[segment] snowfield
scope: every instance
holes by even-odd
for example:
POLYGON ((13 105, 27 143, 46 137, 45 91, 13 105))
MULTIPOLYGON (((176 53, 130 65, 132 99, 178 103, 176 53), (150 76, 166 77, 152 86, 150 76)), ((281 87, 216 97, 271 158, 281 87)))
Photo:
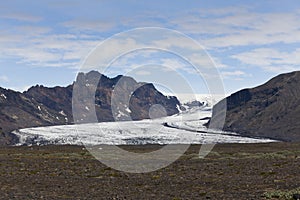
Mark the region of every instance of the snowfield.
POLYGON ((108 122, 89 124, 69 125, 45 127, 31 128, 22 129, 14 132, 20 139, 20 143, 17 145, 35 145, 57 144, 88 145, 86 146, 103 144, 112 145, 130 145, 153 144, 198 144, 221 143, 260 143, 275 142, 274 140, 266 139, 259 139, 242 137, 234 133, 221 132, 216 130, 209 130, 203 126, 211 115, 211 109, 206 107, 202 108, 193 108, 190 110, 173 116, 157 119, 152 119, 137 121, 115 122, 108 122))

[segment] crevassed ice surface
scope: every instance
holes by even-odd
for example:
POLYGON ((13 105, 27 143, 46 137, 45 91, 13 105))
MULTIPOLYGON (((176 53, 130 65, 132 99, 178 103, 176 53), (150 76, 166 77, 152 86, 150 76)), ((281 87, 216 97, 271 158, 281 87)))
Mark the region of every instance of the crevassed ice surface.
POLYGON ((203 126, 211 115, 211 109, 206 107, 207 108, 194 108, 188 111, 173 116, 162 118, 137 121, 119 122, 106 122, 90 124, 68 125, 46 127, 30 128, 23 129, 13 132, 21 138, 19 145, 28 144, 26 145, 38 144, 36 145, 53 144, 93 145, 105 144, 112 145, 129 145, 152 144, 196 144, 219 143, 251 143, 276 142, 273 140, 242 137, 234 133, 222 132, 215 130, 210 130, 203 126))

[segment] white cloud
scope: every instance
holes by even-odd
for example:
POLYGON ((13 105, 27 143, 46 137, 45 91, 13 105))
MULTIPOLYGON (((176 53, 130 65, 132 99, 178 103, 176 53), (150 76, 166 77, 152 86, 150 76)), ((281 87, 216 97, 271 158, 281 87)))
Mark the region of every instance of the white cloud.
POLYGON ((139 70, 134 73, 137 75, 143 76, 150 75, 151 75, 151 72, 149 71, 143 70, 139 70))
POLYGON ((246 13, 241 13, 230 16, 224 18, 218 19, 218 23, 224 24, 238 30, 253 31, 260 32, 263 34, 268 34, 273 35, 290 33, 298 30, 300 26, 298 22, 300 16, 298 12, 292 13, 264 13, 244 12, 246 13))
POLYGON ((223 8, 219 14, 216 10, 199 11, 195 14, 188 14, 185 16, 178 15, 170 20, 178 30, 182 31, 188 34, 193 34, 204 47, 211 48, 230 47, 235 46, 256 45, 271 44, 280 42, 289 44, 296 42, 300 42, 300 23, 299 25, 300 16, 300 12, 274 13, 261 13, 253 11, 249 8, 246 7, 242 8, 237 7, 235 8, 232 7, 228 8, 223 8))
POLYGON ((215 67, 215 63, 213 62, 211 57, 207 54, 206 53, 204 54, 192 54, 188 57, 190 60, 191 61, 201 68, 210 68, 215 67))
POLYGON ((167 34, 169 35, 162 39, 158 39, 152 42, 152 45, 155 46, 172 51, 173 49, 176 54, 176 50, 180 48, 183 49, 185 49, 187 51, 203 51, 204 53, 205 49, 204 46, 200 45, 202 44, 198 42, 192 38, 191 38, 187 35, 182 35, 178 32, 179 33, 174 32, 174 33, 168 31, 162 30, 162 33, 167 34))
MULTIPOLYGON (((260 13, 255 11, 250 7, 225 7, 227 8, 200 10, 191 12, 185 11, 172 15, 165 15, 161 13, 154 18, 154 13, 146 13, 142 17, 128 18, 123 20, 121 25, 127 28, 139 26, 144 24, 161 25, 164 23, 165 27, 173 28, 193 36, 192 38, 197 38, 197 42, 215 52, 221 48, 231 48, 243 46, 282 44, 290 44, 300 42, 300 12, 280 13, 260 13)), ((20 62, 38 66, 75 66, 98 44, 101 33, 105 31, 111 31, 118 26, 118 22, 95 19, 91 20, 83 19, 76 19, 59 23, 65 30, 59 33, 53 27, 33 26, 11 26, 12 29, 4 30, 0 33, 0 54, 2 58, 7 57, 14 58, 20 62), (89 31, 89 33, 81 34, 83 31, 89 31)), ((294 69, 300 63, 299 58, 299 50, 296 50, 292 53, 280 52, 276 50, 269 49, 257 48, 256 50, 235 54, 232 58, 240 60, 242 63, 260 66, 269 71, 276 71, 280 68, 294 69)), ((152 41, 150 45, 172 50, 181 49, 185 49, 187 59, 192 60, 201 66, 210 66, 211 62, 207 57, 193 53, 203 47, 193 44, 184 37, 177 37, 167 34, 165 38, 152 41)), ((141 42, 133 37, 123 40, 112 40, 109 47, 94 55, 96 61, 98 56, 102 57, 111 56, 109 57, 118 56, 120 48, 127 50, 139 48, 145 46, 141 42)), ((1 14, 0 18, 21 20, 24 22, 39 22, 43 18, 36 16, 18 13, 16 14, 1 14)), ((229 68, 223 62, 222 57, 213 58, 218 68, 229 68)), ((168 64, 179 67, 176 63, 170 63, 168 60, 168 64)), ((128 64, 127 58, 121 62, 128 64)), ((184 65, 181 69, 187 69, 184 65)))
POLYGON ((64 22, 63 21, 62 25, 73 30, 79 31, 83 31, 100 32, 108 31, 110 30, 116 26, 116 24, 111 22, 100 20, 83 20, 77 19, 79 20, 75 20, 64 22))
POLYGON ((239 60, 241 63, 254 66, 260 67, 267 71, 280 73, 283 72, 295 70, 299 70, 300 66, 300 49, 295 49, 294 51, 288 52, 280 51, 276 49, 268 48, 259 48, 248 52, 244 52, 239 54, 233 55, 232 58, 239 60))
POLYGON ((108 40, 103 43, 99 43, 99 45, 88 55, 88 59, 84 61, 84 68, 90 70, 88 69, 93 69, 95 68, 101 71, 105 70, 105 68, 114 62, 114 58, 116 60, 122 57, 123 53, 127 53, 144 47, 143 44, 138 43, 135 39, 131 38, 114 38, 109 40, 108 40))
POLYGON ((34 22, 38 22, 42 20, 42 17, 38 16, 31 15, 26 13, 27 14, 23 13, 11 13, 3 14, 5 13, 1 14, 0 13, 0 18, 9 19, 17 20, 19 21, 34 22))
POLYGON ((266 66, 262 68, 266 71, 277 73, 277 74, 290 72, 293 71, 299 71, 300 68, 296 66, 284 65, 280 66, 266 66))
POLYGON ((225 76, 238 76, 245 75, 245 72, 238 70, 236 71, 230 71, 222 72, 222 75, 225 76))
POLYGON ((170 68, 170 70, 174 70, 175 71, 179 69, 182 69, 188 71, 187 69, 188 67, 186 63, 184 63, 178 59, 170 58, 164 58, 159 61, 161 64, 161 66, 164 66, 170 68))
POLYGON ((9 32, 4 32, 0 33, 1 37, 0 42, 0 57, 5 58, 11 58, 16 59, 16 62, 23 63, 35 66, 44 67, 44 66, 51 67, 73 67, 79 64, 79 61, 84 58, 88 54, 91 49, 95 47, 98 42, 92 39, 81 38, 80 35, 66 34, 51 34, 51 28, 46 27, 26 26, 16 27, 17 32, 13 33, 9 32))
POLYGON ((222 75, 223 79, 240 80, 243 80, 243 78, 248 76, 248 77, 253 75, 249 74, 248 74, 243 71, 239 70, 234 70, 236 71, 222 71, 221 73, 221 77, 222 75))
POLYGON ((19 25, 19 26, 12 28, 10 31, 11 34, 17 34, 22 35, 28 37, 28 36, 33 37, 38 37, 43 34, 47 34, 47 33, 51 32, 51 28, 49 27, 40 26, 24 25, 19 25))
POLYGON ((9 82, 9 78, 7 76, 3 75, 1 75, 0 78, 0 82, 9 82))

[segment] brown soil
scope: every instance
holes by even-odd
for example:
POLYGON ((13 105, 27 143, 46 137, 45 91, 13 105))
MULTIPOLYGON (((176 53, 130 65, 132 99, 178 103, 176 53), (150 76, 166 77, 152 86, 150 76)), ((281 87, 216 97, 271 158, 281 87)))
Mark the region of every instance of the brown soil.
MULTIPOLYGON (((13 147, 0 147, 0 199, 169 199, 173 200, 182 199, 264 199, 279 191, 283 193, 300 187, 300 143, 275 143, 273 144, 226 144, 216 145, 212 152, 204 159, 197 158, 200 145, 191 146, 187 153, 178 160, 166 168, 154 172, 143 174, 133 174, 116 171, 102 164, 91 156, 83 147, 75 146, 13 147)), ((148 145, 141 147, 126 146, 122 148, 132 151, 147 152, 159 147, 148 145)), ((273 199, 280 198, 280 195, 274 195, 273 199)))

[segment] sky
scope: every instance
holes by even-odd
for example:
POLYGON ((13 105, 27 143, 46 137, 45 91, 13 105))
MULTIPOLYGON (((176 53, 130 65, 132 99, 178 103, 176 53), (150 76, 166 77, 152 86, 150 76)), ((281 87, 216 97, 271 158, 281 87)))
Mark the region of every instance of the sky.
POLYGON ((296 0, 263 0, 246 1, 236 0, 214 0, 210 1, 198 0, 183 1, 179 0, 153 0, 149 1, 139 0, 92 0, 88 1, 72 0, 13 0, 1 2, 0 9, 0 87, 23 91, 36 84, 52 87, 57 85, 64 86, 73 83, 79 70, 86 71, 99 68, 95 66, 82 69, 91 55, 96 49, 99 57, 109 54, 115 56, 102 72, 111 77, 121 74, 131 75, 139 81, 146 81, 155 82, 167 91, 182 87, 179 93, 184 93, 184 85, 191 86, 193 91, 198 94, 211 92, 207 84, 212 83, 215 78, 212 73, 218 73, 225 93, 229 94, 244 88, 248 88, 260 85, 276 75, 300 69, 300 2, 296 0), (217 69, 213 72, 197 73, 192 66, 193 62, 202 67, 204 71, 209 67, 217 69), (118 57, 116 53, 119 49, 128 50, 126 54, 118 57), (201 49, 193 48, 189 41, 194 41, 201 49), (141 47, 145 47, 145 43, 152 48, 135 50, 141 47), (152 79, 169 80, 167 84, 152 79), (154 31, 148 27, 157 27, 154 31), (177 50, 182 53, 176 55, 177 50))

